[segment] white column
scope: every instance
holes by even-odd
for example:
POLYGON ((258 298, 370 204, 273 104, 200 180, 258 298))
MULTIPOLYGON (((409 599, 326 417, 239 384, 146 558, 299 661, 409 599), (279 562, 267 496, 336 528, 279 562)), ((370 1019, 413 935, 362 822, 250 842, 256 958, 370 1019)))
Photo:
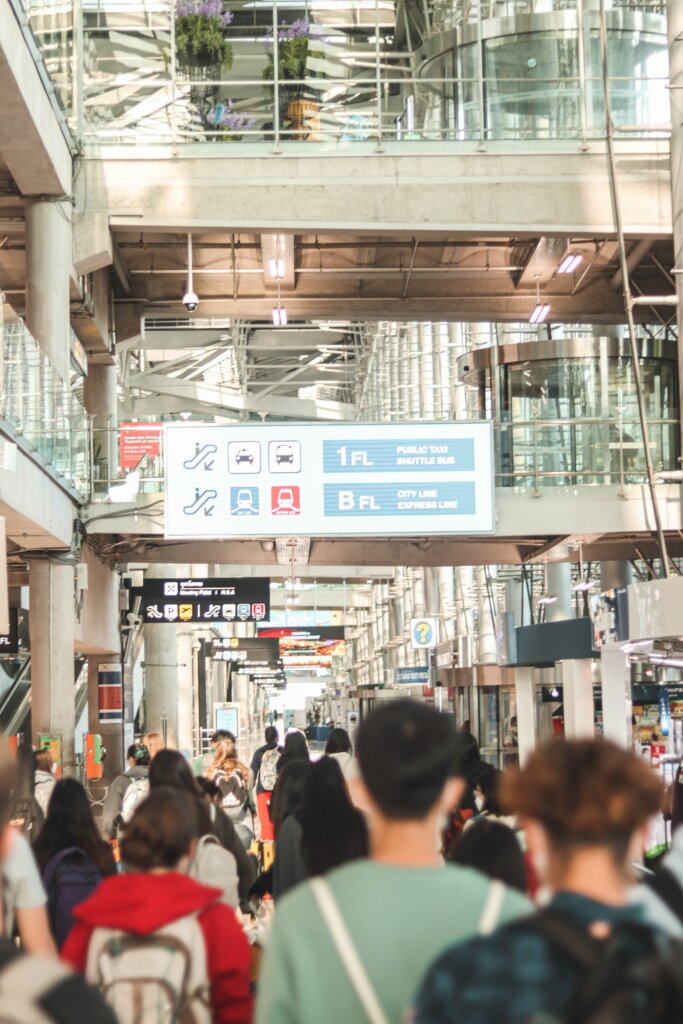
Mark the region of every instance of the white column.
MULTIPOLYGON (((495 629, 492 601, 489 595, 486 580, 486 568, 481 566, 477 568, 478 607, 478 641, 479 645, 478 664, 496 664, 496 656, 495 629)), ((490 572, 494 572, 496 567, 491 567, 490 572)))
POLYGON ((84 380, 83 398, 86 410, 93 418, 93 444, 96 452, 100 453, 100 462, 104 464, 98 468, 100 479, 113 480, 118 478, 118 446, 117 369, 116 365, 91 364, 87 375, 84 380))
POLYGON ((546 568, 548 593, 558 597, 555 602, 546 606, 546 621, 554 622, 569 619, 573 617, 571 598, 571 563, 549 563, 546 568))
POLYGON ((594 737, 594 709, 592 663, 591 659, 561 661, 562 671, 565 734, 568 738, 575 737, 594 737))
POLYGON ((535 683, 535 673, 533 668, 525 666, 515 668, 515 685, 516 707, 518 727, 518 744, 520 764, 523 765, 530 754, 536 746, 537 738, 535 683))
MULTIPOLYGON (((176 635, 178 628, 176 624, 153 623, 144 625, 145 650, 144 655, 144 670, 145 688, 144 695, 145 717, 145 730, 163 733, 162 724, 165 717, 167 725, 167 742, 170 747, 176 747, 178 743, 178 696, 176 635)), ((153 578, 174 578, 177 574, 177 565, 170 563, 151 564, 146 575, 153 578)))
POLYGON ((64 380, 68 380, 70 369, 70 277, 72 266, 72 232, 70 203, 53 201, 48 199, 31 198, 26 200, 25 216, 26 224, 26 316, 28 329, 49 358, 53 368, 64 380))
POLYGON ((602 703, 603 709, 604 736, 629 749, 632 744, 632 700, 630 663, 627 655, 616 646, 604 646, 601 651, 602 703))
POLYGON ((178 629, 176 643, 178 706, 177 737, 179 750, 186 750, 194 753, 194 693, 195 687, 194 668, 193 634, 186 626, 178 629))
POLYGON ((35 559, 30 562, 29 586, 30 602, 31 679, 32 725, 34 745, 40 732, 62 734, 63 768, 66 774, 74 774, 75 690, 74 653, 76 619, 73 565, 35 559))

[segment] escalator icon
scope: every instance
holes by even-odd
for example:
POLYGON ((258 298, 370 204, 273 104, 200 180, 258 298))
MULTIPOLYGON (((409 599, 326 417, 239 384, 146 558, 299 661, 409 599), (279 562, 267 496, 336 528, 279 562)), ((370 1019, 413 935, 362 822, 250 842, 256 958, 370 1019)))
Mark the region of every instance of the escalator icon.
POLYGON ((210 458, 217 453, 217 445, 209 443, 202 445, 198 443, 195 446, 195 455, 182 463, 185 469, 193 470, 202 466, 209 471, 213 468, 214 460, 210 458))
POLYGON ((200 490, 199 488, 195 488, 195 497, 193 502, 183 507, 183 512, 187 515, 196 515, 204 508, 204 516, 211 516, 216 506, 210 503, 217 498, 217 491, 213 489, 200 490))

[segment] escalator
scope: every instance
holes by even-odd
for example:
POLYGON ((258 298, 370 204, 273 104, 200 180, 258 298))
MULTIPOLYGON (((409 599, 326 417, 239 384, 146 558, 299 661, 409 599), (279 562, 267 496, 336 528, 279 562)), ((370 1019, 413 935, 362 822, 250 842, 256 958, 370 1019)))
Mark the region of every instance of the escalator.
POLYGON ((14 735, 25 733, 30 737, 31 727, 31 703, 30 699, 31 687, 31 656, 24 656, 0 661, 0 731, 6 735, 14 735))
MULTIPOLYGON (((0 660, 0 733, 11 736, 23 733, 27 737, 27 741, 31 743, 31 659, 29 654, 17 658, 0 660)), ((75 688, 74 692, 75 708, 75 722, 78 723, 88 699, 88 682, 87 659, 79 655, 75 660, 75 688)))

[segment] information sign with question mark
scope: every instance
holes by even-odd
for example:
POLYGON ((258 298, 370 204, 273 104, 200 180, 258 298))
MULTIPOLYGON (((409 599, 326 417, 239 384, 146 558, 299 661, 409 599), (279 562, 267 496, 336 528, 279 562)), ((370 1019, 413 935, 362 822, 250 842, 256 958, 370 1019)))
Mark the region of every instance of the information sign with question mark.
POLYGON ((411 645, 413 649, 430 649, 436 646, 438 639, 438 623, 437 618, 415 618, 411 620, 411 645))

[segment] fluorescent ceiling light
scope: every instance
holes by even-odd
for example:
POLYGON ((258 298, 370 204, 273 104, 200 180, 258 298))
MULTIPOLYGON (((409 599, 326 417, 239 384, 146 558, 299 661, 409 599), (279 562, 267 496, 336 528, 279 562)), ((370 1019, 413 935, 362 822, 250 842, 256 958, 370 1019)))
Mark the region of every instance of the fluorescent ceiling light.
POLYGON ((270 276, 275 279, 283 279, 285 274, 285 260, 281 257, 276 258, 270 258, 268 262, 270 276))
POLYGON ((550 310, 550 304, 537 303, 529 321, 532 324, 538 324, 543 323, 546 319, 550 310))
POLYGON ((558 274, 571 274, 576 270, 583 260, 583 255, 580 253, 573 253, 569 252, 563 259, 558 268, 558 274))
POLYGON ((593 587, 593 582, 588 580, 581 580, 572 586, 572 592, 586 592, 590 591, 593 587))
POLYGON ((544 594, 538 600, 538 605, 549 605, 555 603, 558 599, 556 595, 544 594))
POLYGON ((286 326, 288 322, 288 317, 286 308, 282 307, 274 307, 272 310, 272 321, 275 326, 286 326))

